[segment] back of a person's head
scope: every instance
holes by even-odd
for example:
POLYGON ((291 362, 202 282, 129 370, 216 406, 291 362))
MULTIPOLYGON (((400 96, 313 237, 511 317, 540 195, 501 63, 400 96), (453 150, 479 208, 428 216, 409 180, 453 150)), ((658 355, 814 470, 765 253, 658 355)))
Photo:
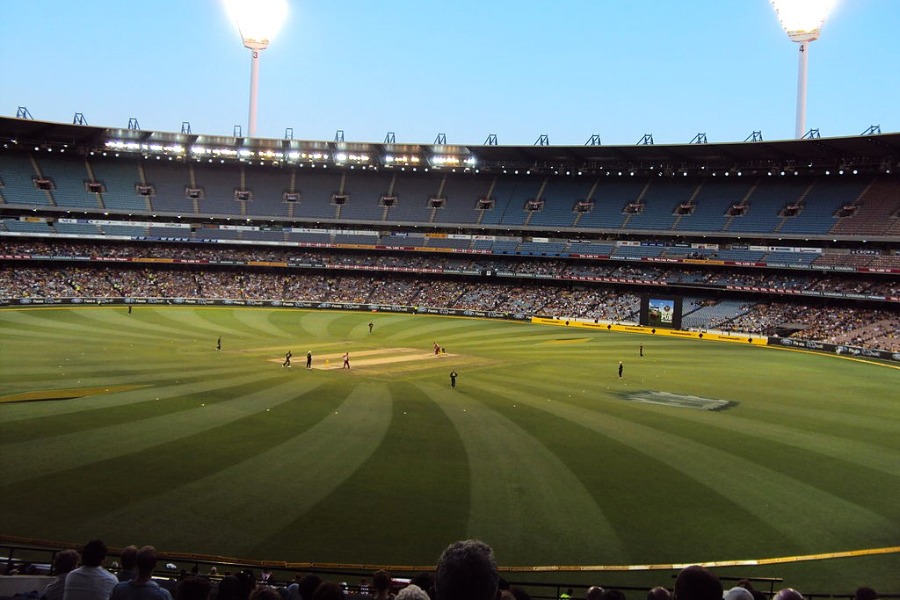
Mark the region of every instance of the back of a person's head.
POLYGON ((387 571, 379 570, 373 574, 373 586, 377 592, 384 592, 390 588, 391 580, 391 576, 387 571))
POLYGON ((453 543, 444 551, 439 560, 436 571, 435 588, 437 600, 495 600, 498 591, 499 577, 492 549, 486 544, 478 540, 466 540, 453 543))
POLYGON ((208 600, 210 593, 211 585, 208 579, 198 576, 189 576, 178 582, 174 597, 175 600, 208 600))
POLYGON ((434 586, 434 576, 433 572, 421 572, 411 577, 410 583, 416 585, 426 592, 430 594, 434 586))
POLYGON ((318 587, 322 582, 321 578, 315 575, 310 574, 302 577, 298 583, 298 590, 302 600, 311 600, 313 595, 318 587))
POLYGON ((149 577, 153 572, 156 566, 158 559, 158 553, 154 547, 148 545, 140 548, 137 553, 136 560, 136 565, 140 576, 144 578, 149 577))
MULTIPOLYGON (((338 583, 326 581, 320 584, 312 596, 312 600, 343 600, 344 594, 342 587, 338 583)), ((267 599, 258 599, 261 600, 269 600, 267 599)))
POLYGON ((135 545, 129 545, 122 549, 120 556, 121 564, 123 570, 130 571, 134 570, 136 566, 138 549, 135 545))
POLYGON ((723 596, 723 589, 721 583, 716 575, 703 567, 694 565, 685 568, 681 571, 676 579, 674 591, 674 600, 721 600, 723 596))
POLYGON ((70 549, 59 551, 55 556, 53 562, 53 573, 56 575, 61 575, 70 572, 78 565, 79 556, 76 550, 70 549))
POLYGON ((227 575, 218 583, 216 596, 218 600, 241 600, 242 591, 242 587, 241 583, 235 575, 227 575))
POLYGON ((283 600, 281 593, 275 588, 265 585, 261 585, 254 588, 249 595, 249 600, 283 600))
POLYGON ((588 588, 585 596, 586 600, 600 600, 604 589, 600 586, 595 585, 588 588))
POLYGON ((792 588, 783 588, 777 592, 773 598, 773 600, 804 600, 803 594, 792 588))
POLYGON ((754 597, 751 591, 741 586, 737 586, 728 590, 724 593, 723 600, 754 600, 754 597))
POLYGON ((661 586, 657 586, 652 588, 648 591, 647 600, 671 600, 671 595, 670 591, 666 588, 661 586))
POLYGON ((418 585, 411 583, 399 591, 396 596, 396 600, 429 600, 428 594, 418 585))
POLYGON ((246 600, 250 595, 256 586, 256 579, 254 573, 251 569, 243 569, 235 574, 235 575, 240 585, 240 596, 242 600, 246 600))
POLYGON ((864 586, 856 589, 854 596, 854 600, 877 600, 879 597, 877 592, 873 588, 864 586))
POLYGON ((84 566, 93 567, 100 566, 103 562, 107 555, 107 546, 100 540, 91 540, 83 547, 81 554, 81 561, 84 566))

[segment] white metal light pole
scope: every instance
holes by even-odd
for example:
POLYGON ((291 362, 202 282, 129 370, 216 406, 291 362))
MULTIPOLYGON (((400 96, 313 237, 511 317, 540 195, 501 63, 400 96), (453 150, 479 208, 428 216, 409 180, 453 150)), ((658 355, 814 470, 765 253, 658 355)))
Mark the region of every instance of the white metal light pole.
POLYGON ((259 53, 268 47, 271 39, 280 27, 286 17, 288 9, 287 0, 225 0, 226 8, 231 18, 237 26, 244 46, 251 50, 251 72, 248 133, 248 137, 254 137, 256 133, 259 73, 259 53))
POLYGON ((799 43, 799 55, 796 122, 795 137, 799 139, 805 135, 806 105, 808 70, 808 57, 809 43, 818 39, 821 29, 836 0, 771 0, 782 26, 792 41, 799 43))

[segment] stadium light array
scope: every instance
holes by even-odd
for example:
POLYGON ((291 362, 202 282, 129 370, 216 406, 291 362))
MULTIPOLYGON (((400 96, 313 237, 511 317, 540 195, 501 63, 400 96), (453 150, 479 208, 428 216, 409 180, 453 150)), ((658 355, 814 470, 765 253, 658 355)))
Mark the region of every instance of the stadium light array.
POLYGON ((335 164, 340 165, 348 164, 355 165, 364 165, 370 163, 370 155, 363 153, 358 153, 338 152, 334 154, 334 160, 335 164))
POLYGON ((182 145, 176 144, 165 145, 157 143, 142 143, 131 141, 114 139, 105 141, 105 147, 111 150, 134 152, 144 152, 158 154, 171 154, 180 155, 185 153, 185 149, 182 145))
POLYGON ((836 0, 770 0, 773 6, 784 30, 792 41, 799 43, 799 54, 797 108, 795 135, 796 139, 801 139, 805 133, 807 84, 808 74, 808 51, 809 43, 818 39, 822 26, 835 4, 836 0))
POLYGON ((445 167, 460 167, 471 168, 476 165, 476 158, 471 156, 467 157, 455 155, 433 155, 429 161, 431 165, 436 168, 445 167))
POLYGON ((385 166, 390 166, 399 165, 397 166, 417 165, 421 162, 419 157, 414 155, 400 155, 386 154, 384 157, 384 162, 385 166))
POLYGON ((288 10, 287 0, 225 0, 225 6, 230 17, 237 26, 242 39, 243 45, 251 51, 251 74, 248 137, 256 136, 259 68, 259 53, 268 47, 271 39, 278 31, 286 18, 288 10))

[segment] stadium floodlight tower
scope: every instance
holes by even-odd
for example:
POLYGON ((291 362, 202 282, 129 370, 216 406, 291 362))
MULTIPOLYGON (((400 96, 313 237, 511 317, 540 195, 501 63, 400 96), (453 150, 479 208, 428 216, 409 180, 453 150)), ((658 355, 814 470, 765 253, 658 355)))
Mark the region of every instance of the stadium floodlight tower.
POLYGON ((287 0, 224 0, 227 11, 231 19, 237 26, 242 39, 243 45, 251 51, 251 73, 248 136, 253 138, 256 134, 259 67, 259 53, 268 47, 271 39, 277 32, 286 18, 288 10, 287 0))
POLYGON ((808 67, 808 47, 810 42, 818 39, 821 29, 836 0, 770 0, 783 27, 791 40, 800 44, 799 49, 798 89, 797 97, 796 138, 801 139, 805 134, 807 81, 808 67))

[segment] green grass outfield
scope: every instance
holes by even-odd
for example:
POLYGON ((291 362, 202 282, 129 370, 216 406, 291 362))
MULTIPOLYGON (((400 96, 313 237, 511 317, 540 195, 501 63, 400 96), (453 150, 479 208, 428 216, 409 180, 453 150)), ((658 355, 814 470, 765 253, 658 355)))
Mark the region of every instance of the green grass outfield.
MULTIPOLYGON (((2 309, 0 320, 0 534, 74 542, 100 537, 112 546, 152 544, 161 550, 269 560, 402 565, 432 565, 448 542, 474 536, 492 544, 501 565, 648 565, 781 557, 900 546, 900 370, 886 365, 785 350, 488 320, 405 315, 242 308, 137 307, 130 317, 122 307, 2 309), (729 403, 715 411, 665 404, 684 396, 729 403), (325 367, 335 367, 342 352, 350 351, 352 370, 325 367), (279 366, 288 349, 295 355, 292 369, 279 366), (306 351, 314 353, 316 369, 304 369, 306 351), (447 356, 432 356, 433 341, 446 347, 447 356), (449 371, 459 372, 457 389, 450 389, 449 371)), ((807 591, 845 592, 865 583, 883 592, 900 592, 900 554, 725 569, 723 575, 787 576, 786 584, 807 591)), ((561 581, 671 586, 671 572, 558 574, 561 581)))

